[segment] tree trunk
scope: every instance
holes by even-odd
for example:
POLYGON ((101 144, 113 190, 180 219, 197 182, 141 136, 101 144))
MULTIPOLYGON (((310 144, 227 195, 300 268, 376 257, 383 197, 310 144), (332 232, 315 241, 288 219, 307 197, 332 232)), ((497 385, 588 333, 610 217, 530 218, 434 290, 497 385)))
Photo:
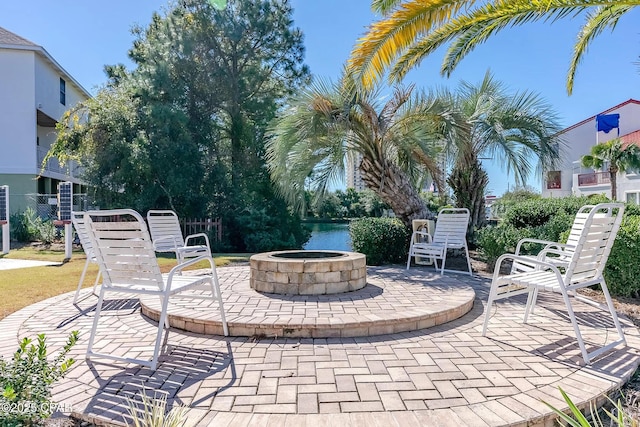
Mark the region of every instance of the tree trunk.
POLYGON ((399 167, 394 164, 390 163, 383 165, 377 161, 363 157, 359 167, 364 182, 367 187, 375 192, 383 201, 389 205, 399 219, 409 228, 411 228, 413 219, 433 219, 435 216, 428 208, 415 189, 407 176, 399 167))
POLYGON ((471 155, 463 159, 459 159, 456 163, 447 181, 449 185, 453 190, 456 201, 456 206, 469 209, 470 213, 470 230, 472 231, 485 225, 486 220, 485 205, 485 190, 489 181, 487 173, 482 168, 476 155, 471 155))
POLYGON ((609 170, 610 175, 611 191, 611 199, 613 202, 617 201, 617 180, 618 168, 610 165, 609 170))

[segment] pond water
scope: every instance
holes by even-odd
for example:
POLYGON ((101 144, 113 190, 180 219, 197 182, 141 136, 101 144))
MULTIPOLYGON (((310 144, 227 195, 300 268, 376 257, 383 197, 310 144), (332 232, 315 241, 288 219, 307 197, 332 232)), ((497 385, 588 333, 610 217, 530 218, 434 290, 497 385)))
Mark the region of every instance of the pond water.
POLYGON ((311 238, 302 249, 309 250, 329 250, 352 251, 351 242, 349 234, 349 223, 307 223, 306 226, 312 230, 311 238))

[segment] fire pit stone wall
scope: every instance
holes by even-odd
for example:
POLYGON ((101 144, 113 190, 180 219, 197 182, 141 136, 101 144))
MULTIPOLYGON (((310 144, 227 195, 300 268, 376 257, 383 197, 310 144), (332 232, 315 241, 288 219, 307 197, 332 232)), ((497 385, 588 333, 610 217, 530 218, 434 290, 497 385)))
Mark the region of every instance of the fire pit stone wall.
POLYGON ((353 252, 325 251, 279 251, 253 255, 250 259, 250 287, 261 292, 288 295, 316 295, 342 293, 353 291, 363 288, 366 284, 366 259, 364 254, 353 252))

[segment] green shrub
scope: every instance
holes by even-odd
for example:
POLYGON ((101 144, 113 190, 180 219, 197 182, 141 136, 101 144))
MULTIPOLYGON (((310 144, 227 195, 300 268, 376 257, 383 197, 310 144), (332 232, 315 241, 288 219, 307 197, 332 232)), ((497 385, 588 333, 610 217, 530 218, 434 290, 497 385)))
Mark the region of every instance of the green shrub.
POLYGON ((20 242, 40 241, 46 244, 49 244, 55 241, 57 237, 57 231, 52 221, 49 220, 45 221, 37 215, 33 208, 27 207, 26 211, 11 216, 11 234, 14 239, 20 242))
POLYGON ((595 195, 588 197, 543 198, 527 200, 510 206, 504 213, 504 221, 512 225, 517 228, 543 226, 560 213, 564 213, 573 218, 579 209, 583 206, 589 204, 596 204, 609 201, 606 197, 601 195, 595 195))
POLYGON ((567 235, 563 240, 562 237, 563 233, 568 233, 572 227, 575 217, 575 213, 571 214, 564 211, 560 211, 551 217, 548 222, 540 226, 534 228, 532 233, 536 238, 555 242, 566 242, 567 235))
POLYGON ((615 241, 604 272, 604 276, 608 287, 611 293, 615 295, 633 297, 640 297, 640 260, 640 216, 625 216, 615 241))
POLYGON ((485 227, 477 231, 476 236, 476 243, 487 264, 488 270, 493 271, 496 261, 502 254, 514 252, 518 241, 525 238, 534 236, 532 229, 526 228, 517 228, 510 224, 503 222, 498 225, 485 227))
POLYGON ((405 261, 408 254, 408 247, 410 235, 407 229, 401 221, 395 218, 362 218, 350 222, 350 235, 354 251, 362 253, 366 255, 368 265, 379 265, 385 263, 396 263, 405 261))
POLYGON ((75 361, 71 358, 65 357, 78 338, 78 332, 73 330, 61 352, 50 362, 47 358, 47 348, 45 334, 40 334, 37 338, 37 345, 33 344, 31 339, 23 338, 10 362, 0 358, 0 386, 2 390, 0 397, 0 426, 20 426, 25 424, 29 425, 50 416, 55 408, 51 401, 51 386, 57 380, 63 377, 75 361))

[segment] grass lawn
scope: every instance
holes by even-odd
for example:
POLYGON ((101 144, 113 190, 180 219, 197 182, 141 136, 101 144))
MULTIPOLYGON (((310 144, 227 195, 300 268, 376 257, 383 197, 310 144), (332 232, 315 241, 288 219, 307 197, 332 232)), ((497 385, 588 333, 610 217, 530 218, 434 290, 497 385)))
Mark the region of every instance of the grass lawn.
MULTIPOLYGON (((48 266, 24 268, 7 270, 0 270, 0 319, 22 308, 37 302, 66 292, 75 291, 86 260, 83 250, 74 250, 71 260, 58 266, 48 266)), ((12 249, 7 255, 0 255, 3 258, 64 262, 64 250, 36 248, 31 246, 25 246, 18 249, 12 249)), ((216 265, 220 266, 236 262, 248 261, 249 254, 216 254, 215 259, 216 265)), ((98 271, 98 266, 91 262, 86 275, 83 287, 92 287, 98 271)), ((158 260, 162 272, 168 272, 176 263, 175 258, 160 256, 158 260)), ((204 268, 208 265, 205 261, 194 265, 190 269, 204 268)))

